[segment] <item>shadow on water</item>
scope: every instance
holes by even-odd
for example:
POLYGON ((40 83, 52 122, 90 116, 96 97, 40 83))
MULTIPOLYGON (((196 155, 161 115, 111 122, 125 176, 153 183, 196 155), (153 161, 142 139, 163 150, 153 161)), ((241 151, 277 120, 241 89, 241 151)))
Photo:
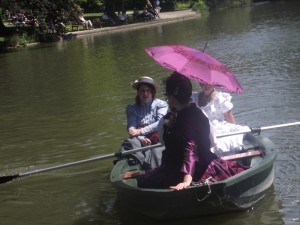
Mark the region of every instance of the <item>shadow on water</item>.
POLYGON ((128 202, 128 209, 120 208, 118 203, 117 196, 110 200, 110 209, 103 207, 103 199, 98 199, 100 205, 93 209, 93 213, 86 217, 82 217, 74 223, 74 225, 107 224, 130 225, 178 225, 187 224, 191 225, 208 224, 237 225, 267 224, 284 224, 282 217, 281 208, 282 208, 281 203, 276 197, 274 190, 274 186, 272 185, 271 189, 263 200, 254 207, 246 211, 221 214, 218 215, 204 216, 200 218, 178 219, 174 220, 162 221, 156 220, 131 211, 129 210, 130 206, 130 202, 128 202), (109 216, 112 220, 107 220, 109 216))

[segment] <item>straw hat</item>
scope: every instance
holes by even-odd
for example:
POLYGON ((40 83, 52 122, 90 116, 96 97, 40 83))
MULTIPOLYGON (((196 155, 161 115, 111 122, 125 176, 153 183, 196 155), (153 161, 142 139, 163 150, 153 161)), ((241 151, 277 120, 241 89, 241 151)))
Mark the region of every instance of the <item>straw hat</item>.
POLYGON ((137 89, 140 84, 149 84, 153 86, 155 90, 157 89, 157 85, 151 77, 144 76, 142 77, 138 78, 140 79, 135 80, 131 86, 133 87, 131 88, 137 89))

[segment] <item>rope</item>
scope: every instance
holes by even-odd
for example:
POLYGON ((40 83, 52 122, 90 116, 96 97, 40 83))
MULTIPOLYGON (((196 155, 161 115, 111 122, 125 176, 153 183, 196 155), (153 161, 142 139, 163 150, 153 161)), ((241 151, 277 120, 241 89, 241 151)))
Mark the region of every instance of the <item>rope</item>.
POLYGON ((212 179, 214 178, 211 177, 207 178, 203 184, 203 185, 207 185, 208 189, 207 193, 201 200, 197 195, 197 201, 200 202, 204 201, 206 199, 210 196, 212 191, 211 192, 211 188, 209 184, 210 180, 214 180, 212 179))

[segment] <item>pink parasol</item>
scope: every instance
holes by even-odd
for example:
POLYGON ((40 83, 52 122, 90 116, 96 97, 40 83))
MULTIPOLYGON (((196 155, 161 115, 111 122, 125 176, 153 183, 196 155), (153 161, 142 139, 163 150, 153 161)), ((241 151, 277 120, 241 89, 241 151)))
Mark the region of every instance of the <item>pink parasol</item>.
POLYGON ((243 93, 244 91, 240 84, 229 69, 224 65, 216 59, 209 55, 199 50, 194 49, 186 46, 178 45, 169 45, 165 46, 160 46, 150 47, 145 49, 148 54, 161 65, 166 68, 179 73, 191 79, 195 80, 200 83, 208 84, 219 87, 226 91, 237 93, 243 93))

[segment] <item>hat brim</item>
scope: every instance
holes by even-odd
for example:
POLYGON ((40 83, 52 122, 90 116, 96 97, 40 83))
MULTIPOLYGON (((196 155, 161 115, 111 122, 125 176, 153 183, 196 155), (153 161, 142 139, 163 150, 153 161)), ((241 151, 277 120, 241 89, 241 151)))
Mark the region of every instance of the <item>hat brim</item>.
POLYGON ((156 90, 158 86, 157 85, 157 84, 150 82, 146 82, 144 81, 142 82, 137 81, 135 82, 131 85, 133 89, 136 89, 137 91, 137 89, 140 85, 145 84, 153 86, 155 90, 156 90))

